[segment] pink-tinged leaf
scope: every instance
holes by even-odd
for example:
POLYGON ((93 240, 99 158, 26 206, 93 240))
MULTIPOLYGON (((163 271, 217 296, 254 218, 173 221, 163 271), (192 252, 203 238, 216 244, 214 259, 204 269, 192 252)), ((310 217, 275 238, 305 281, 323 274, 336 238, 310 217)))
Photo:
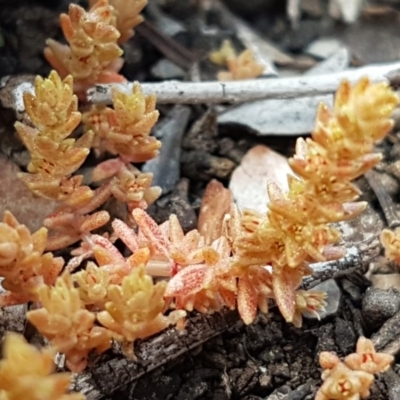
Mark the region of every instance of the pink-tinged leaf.
POLYGON ((183 240, 184 236, 184 233, 180 223, 176 215, 172 214, 169 218, 168 224, 169 230, 169 238, 172 244, 173 243, 179 243, 183 240))
POLYGON ((296 306, 295 302, 296 300, 296 296, 292 281, 289 275, 284 273, 274 273, 272 278, 273 290, 276 302, 282 315, 287 322, 292 322, 295 311, 296 306))
POLYGON ((168 238, 170 237, 170 224, 168 219, 167 221, 166 221, 159 225, 159 228, 163 236, 163 237, 168 238))
POLYGON ((206 247, 202 249, 204 260, 204 261, 207 265, 212 266, 216 265, 220 260, 220 255, 217 251, 210 247, 206 247))
MULTIPOLYGON (((53 285, 60 274, 63 268, 64 264, 64 259, 61 257, 56 257, 54 258, 53 258, 51 267, 47 270, 43 271, 44 274, 43 277, 44 282, 48 285, 53 285)), ((42 257, 47 257, 49 260, 50 256, 50 255, 46 254, 42 257)))
POLYGON ((281 200, 285 198, 283 192, 280 188, 274 181, 270 180, 268 180, 267 185, 267 191, 269 198, 270 201, 273 202, 281 200))
POLYGON ((29 294, 14 293, 9 291, 5 291, 4 293, 0 294, 0 307, 12 306, 17 305, 23 304, 33 300, 33 295, 29 294))
POLYGON ((258 307, 261 312, 265 314, 267 314, 269 309, 268 298, 262 295, 259 295, 258 298, 258 307))
POLYGON ((139 208, 132 210, 132 215, 139 227, 142 233, 154 248, 161 254, 162 254, 168 258, 169 254, 168 244, 166 239, 162 233, 158 225, 146 212, 139 208))
POLYGON ((46 251, 53 251, 68 247, 69 246, 79 241, 81 237, 80 234, 69 234, 71 235, 65 234, 67 235, 61 234, 53 234, 48 237, 46 247, 46 251))
POLYGON ((207 273, 208 267, 202 263, 198 265, 192 265, 185 268, 181 270, 175 275, 171 278, 167 285, 164 297, 170 297, 187 296, 195 293, 200 291, 203 287, 207 280, 207 273))
POLYGON ((86 216, 83 223, 81 224, 80 229, 81 232, 87 233, 97 229, 109 222, 110 216, 108 212, 103 210, 90 215, 86 216))
POLYGON ((230 247, 227 239, 223 236, 220 237, 212 242, 211 247, 217 251, 222 257, 229 257, 230 253, 230 247))
POLYGON ((66 270, 70 273, 71 273, 77 269, 82 263, 85 260, 93 256, 93 252, 91 249, 89 252, 83 253, 79 255, 75 256, 69 260, 67 265, 66 266, 66 270))
POLYGON ((221 183, 216 180, 210 181, 205 190, 202 201, 198 221, 198 229, 201 235, 205 238, 205 242, 207 245, 211 244, 214 240, 221 236, 224 217, 229 211, 233 200, 231 191, 225 188, 221 183))
POLYGON ((227 290, 224 288, 220 287, 218 291, 222 298, 224 302, 224 303, 229 309, 234 310, 236 307, 236 296, 235 292, 227 290))
POLYGON ((130 256, 127 260, 127 261, 131 268, 133 268, 137 267, 141 265, 146 265, 149 261, 150 257, 150 253, 149 249, 145 247, 146 248, 143 248, 139 249, 130 256))
POLYGON ((323 257, 327 260, 336 260, 341 258, 345 256, 347 252, 345 248, 336 246, 328 245, 329 246, 325 246, 322 252, 323 257))
POLYGON ((124 258, 117 248, 106 238, 102 236, 98 235, 92 235, 91 239, 93 243, 93 252, 97 262, 100 266, 114 263, 119 262, 124 262, 125 260, 124 258))
POLYGON ((171 269, 171 277, 175 276, 178 272, 179 270, 179 266, 176 262, 172 262, 171 269))
POLYGON ((113 177, 114 176, 118 173, 120 169, 124 164, 119 158, 115 158, 117 159, 111 159, 103 162, 97 165, 94 169, 92 173, 92 179, 94 182, 113 177))
POLYGON ((198 263, 202 262, 202 255, 198 253, 200 249, 204 246, 204 242, 201 236, 197 230, 192 230, 187 233, 181 241, 180 243, 174 243, 174 247, 175 247, 186 254, 186 259, 190 260, 190 263, 198 263))
POLYGON ((175 302, 176 306, 174 307, 179 310, 179 309, 183 310, 182 309, 186 310, 190 312, 193 311, 194 307, 195 296, 193 295, 190 295, 186 296, 178 297, 175 302))
POLYGON ((272 285, 272 275, 266 268, 262 267, 252 267, 252 275, 253 273, 252 280, 257 288, 258 293, 264 297, 273 298, 272 285))
POLYGON ((127 224, 122 221, 118 219, 114 219, 113 223, 112 221, 112 226, 114 231, 118 237, 118 238, 122 240, 123 242, 129 249, 133 254, 137 249, 138 251, 139 246, 137 236, 133 229, 128 226, 127 224))
POLYGON ((238 310, 241 317, 245 324, 249 325, 253 322, 256 316, 257 312, 257 304, 258 298, 257 293, 254 286, 248 278, 247 276, 243 276, 243 277, 239 279, 238 288, 237 300, 238 310))
POLYGON ((111 184, 107 183, 102 185, 98 188, 94 190, 93 197, 83 206, 78 209, 77 212, 80 215, 85 215, 90 213, 96 209, 97 209, 108 200, 109 197, 111 196, 110 185, 111 184))

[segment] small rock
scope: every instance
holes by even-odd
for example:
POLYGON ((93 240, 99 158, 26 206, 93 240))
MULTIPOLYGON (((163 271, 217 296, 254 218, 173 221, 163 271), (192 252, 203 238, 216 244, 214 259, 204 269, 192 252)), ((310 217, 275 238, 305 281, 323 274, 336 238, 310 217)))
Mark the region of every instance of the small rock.
POLYGON ((262 361, 267 364, 274 364, 279 362, 284 358, 283 354, 282 349, 278 348, 267 348, 259 354, 258 358, 262 361))
POLYGON ((248 129, 254 134, 261 135, 293 135, 308 134, 313 130, 315 122, 316 111, 320 103, 323 102, 329 106, 333 103, 333 95, 321 95, 323 96, 302 97, 294 99, 267 99, 247 102, 230 108, 218 116, 218 123, 227 127, 238 125, 248 129))
POLYGON ((286 363, 282 363, 280 364, 275 364, 273 368, 272 374, 274 378, 280 378, 286 380, 290 378, 290 374, 289 365, 286 363))
POLYGON ((291 389, 290 387, 285 385, 285 386, 280 387, 274 391, 271 395, 268 396, 266 400, 285 400, 291 391, 291 389))
POLYGON ((16 75, 3 77, 0 81, 0 152, 9 158, 19 166, 26 168, 30 160, 30 156, 14 127, 15 120, 31 126, 31 122, 25 110, 23 99, 24 92, 34 93, 34 82, 35 76, 31 75, 16 75))
POLYGON ((167 59, 161 59, 151 68, 151 72, 154 77, 164 80, 173 79, 177 79, 185 77, 185 71, 174 63, 167 59))
POLYGON ((347 354, 351 353, 354 349, 355 344, 357 340, 357 336, 352 327, 351 322, 346 321, 341 318, 336 318, 335 323, 335 341, 340 350, 343 354, 347 354))
POLYGON ((358 304, 360 304, 361 300, 362 300, 362 296, 361 292, 360 287, 355 284, 348 279, 344 278, 345 279, 341 279, 341 286, 344 291, 349 295, 352 301, 358 304))
POLYGON ((214 367, 223 369, 228 368, 233 364, 223 355, 219 353, 210 351, 209 352, 205 352, 204 356, 207 361, 214 367))
POLYGON ((386 385, 388 396, 388 400, 396 400, 400 399, 400 379, 399 375, 394 372, 394 371, 390 369, 381 375, 386 385))
MULTIPOLYGON (((341 296, 341 291, 338 285, 334 279, 329 279, 313 287, 312 290, 318 290, 326 292, 328 296, 326 300, 327 304, 324 312, 318 312, 319 319, 322 319, 336 314, 338 310, 340 304, 341 296)), ((313 319, 318 318, 317 315, 313 317, 307 317, 313 319)))
POLYGON ((231 370, 231 380, 234 391, 238 394, 243 395, 245 394, 256 386, 258 382, 257 367, 250 365, 243 368, 235 369, 231 370))
MULTIPOLYGON (((21 304, 23 305, 18 305, 6 307, 2 307, 0 310, 0 341, 2 341, 6 333, 10 331, 12 332, 23 333, 25 327, 26 321, 27 304, 21 304)), ((5 289, 0 286, 0 293, 4 293, 5 289)))
POLYGON ((343 71, 349 67, 351 61, 351 57, 350 53, 348 49, 344 47, 342 47, 327 58, 327 59, 320 62, 316 65, 308 70, 304 75, 315 75, 313 76, 319 75, 326 74, 343 71))
POLYGON ((272 376, 268 374, 264 373, 259 376, 259 384, 261 388, 266 389, 267 389, 272 387, 272 376))
POLYGON ((375 274, 373 275, 369 278, 375 288, 380 289, 387 290, 391 288, 395 289, 399 291, 400 291, 400 274, 396 273, 394 274, 375 274))
POLYGON ((217 150, 218 146, 217 140, 218 136, 217 115, 213 109, 210 109, 205 113, 193 124, 188 133, 184 136, 182 144, 182 148, 189 150, 201 150, 207 152, 213 153, 217 150))
POLYGON ((400 330, 400 312, 397 312, 396 314, 385 322, 379 330, 379 331, 372 335, 371 339, 372 339, 374 346, 377 351, 384 352, 394 355, 400 352, 400 339, 398 333, 400 330))
POLYGON ((198 180, 208 181, 213 178, 224 180, 228 179, 236 165, 234 162, 224 157, 218 157, 202 151, 187 151, 182 153, 181 162, 182 173, 187 177, 191 179, 198 180))
POLYGON ((337 39, 330 37, 324 37, 318 39, 314 41, 305 49, 305 53, 319 59, 326 59, 342 49, 343 43, 337 39))
POLYGON ((250 144, 246 141, 241 141, 237 142, 227 137, 225 137, 220 139, 218 145, 219 143, 218 154, 221 156, 227 157, 236 163, 240 164, 245 154, 249 150, 250 144))
POLYGON ((386 171, 394 176, 398 179, 400 179, 400 160, 397 160, 387 165, 386 170, 386 171))
POLYGON ((196 214, 189 201, 188 196, 188 189, 189 183, 187 179, 181 179, 173 192, 161 197, 153 204, 149 208, 149 214, 160 224, 167 220, 171 214, 176 214, 184 231, 186 232, 197 227, 197 219, 196 214))
POLYGON ((393 197, 397 195, 399 192, 400 187, 398 179, 397 179, 390 175, 386 173, 382 173, 384 174, 379 174, 380 180, 387 193, 388 194, 393 197))
POLYGON ((383 290, 372 287, 369 287, 365 293, 362 303, 362 313, 368 327, 375 328, 381 327, 383 323, 394 315, 400 310, 400 293, 396 290, 383 290))

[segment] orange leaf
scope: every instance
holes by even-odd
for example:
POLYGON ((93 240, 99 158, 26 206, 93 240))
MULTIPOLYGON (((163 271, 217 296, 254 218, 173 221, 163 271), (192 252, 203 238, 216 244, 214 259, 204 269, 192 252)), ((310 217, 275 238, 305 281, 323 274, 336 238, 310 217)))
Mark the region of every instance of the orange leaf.
POLYGON ((254 320, 256 316, 257 312, 258 296, 255 288, 247 276, 245 276, 239 279, 238 288, 238 295, 237 299, 238 305, 238 310, 241 317, 245 324, 251 324, 254 320))
POLYGON ((273 289, 275 297, 276 302, 282 315, 287 322, 292 322, 295 311, 295 302, 296 298, 295 291, 293 287, 293 283, 290 275, 282 271, 282 273, 274 273, 272 279, 273 289))

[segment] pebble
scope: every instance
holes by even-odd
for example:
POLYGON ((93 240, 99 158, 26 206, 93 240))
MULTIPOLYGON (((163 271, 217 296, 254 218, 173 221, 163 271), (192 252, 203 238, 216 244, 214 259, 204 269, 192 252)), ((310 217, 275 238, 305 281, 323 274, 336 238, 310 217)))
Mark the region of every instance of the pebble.
POLYGON ((240 126, 246 128, 253 134, 262 136, 269 135, 292 135, 309 134, 314 128, 316 112, 318 105, 323 102, 330 106, 333 104, 333 95, 321 95, 323 96, 303 97, 292 99, 270 99, 247 102, 230 108, 218 116, 218 123, 227 127, 234 126, 240 126))
POLYGON ((326 74, 343 71, 348 68, 351 62, 351 55, 349 51, 346 47, 342 47, 336 51, 326 59, 320 62, 313 67, 306 71, 304 75, 315 75, 313 76, 319 75, 326 74))
POLYGON ((374 345, 376 351, 385 352, 392 355, 400 353, 400 340, 398 332, 400 331, 400 312, 398 311, 395 315, 386 321, 381 327, 378 332, 374 333, 371 338, 374 345))
POLYGON ((189 181, 183 178, 179 181, 174 190, 166 195, 164 195, 149 207, 149 214, 160 224, 167 220, 171 214, 176 214, 183 229, 185 232, 197 228, 197 216, 192 206, 189 201, 188 197, 189 181))
MULTIPOLYGON (((23 333, 25 326, 26 320, 27 304, 21 304, 23 305, 18 305, 6 307, 2 307, 0 310, 0 340, 2 341, 6 333, 11 331, 12 332, 23 333)), ((4 293, 5 289, 0 286, 0 293, 4 293)), ((0 279, 3 280, 3 278, 0 279)))
POLYGON ((330 37, 323 37, 319 38, 308 45, 305 50, 305 53, 314 57, 318 59, 326 59, 334 54, 343 48, 343 44, 340 40, 330 37))
POLYGON ((384 322, 396 314, 400 309, 400 293, 396 290, 383 290, 372 287, 369 287, 365 293, 362 303, 362 312, 366 325, 371 328, 378 328, 382 326, 384 322))
POLYGON ((183 151, 181 159, 182 174, 190 179, 208 181, 214 178, 221 180, 225 180, 229 178, 236 165, 235 163, 227 158, 215 156, 203 151, 183 151))
POLYGON ((386 385, 386 386, 388 393, 389 399, 387 400, 396 400, 400 399, 400 379, 399 375, 394 372, 394 371, 390 369, 383 374, 382 373, 382 377, 386 385))
POLYGON ((174 63, 167 59, 161 59, 151 68, 151 72, 154 77, 164 80, 173 79, 182 79, 185 75, 185 71, 174 63))

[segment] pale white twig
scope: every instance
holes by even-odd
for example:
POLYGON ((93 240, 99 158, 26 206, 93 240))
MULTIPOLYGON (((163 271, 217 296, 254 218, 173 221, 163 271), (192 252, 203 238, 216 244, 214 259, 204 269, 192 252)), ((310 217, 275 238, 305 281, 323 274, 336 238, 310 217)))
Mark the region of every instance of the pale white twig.
MULTIPOLYGON (((324 75, 250 80, 223 82, 214 81, 204 82, 194 82, 166 81, 158 83, 142 83, 141 85, 145 94, 156 94, 158 103, 181 104, 198 104, 235 103, 268 98, 293 98, 334 93, 343 79, 348 79, 352 84, 364 76, 368 76, 372 82, 389 82, 388 74, 393 78, 400 78, 400 61, 391 63, 372 65, 324 75)), ((116 84, 112 85, 104 84, 97 85, 88 91, 88 100, 92 103, 97 103, 111 104, 111 93, 113 88, 123 91, 131 90, 133 83, 129 82, 124 84, 116 84)))

